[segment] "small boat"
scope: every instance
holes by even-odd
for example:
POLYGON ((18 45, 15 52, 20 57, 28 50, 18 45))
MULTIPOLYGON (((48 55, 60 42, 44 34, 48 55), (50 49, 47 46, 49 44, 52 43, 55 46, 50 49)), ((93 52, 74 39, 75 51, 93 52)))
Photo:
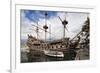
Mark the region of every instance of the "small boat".
POLYGON ((45 55, 53 57, 59 57, 57 58, 61 57, 59 58, 63 57, 64 57, 64 56, 63 52, 53 51, 46 51, 45 49, 44 53, 45 55))

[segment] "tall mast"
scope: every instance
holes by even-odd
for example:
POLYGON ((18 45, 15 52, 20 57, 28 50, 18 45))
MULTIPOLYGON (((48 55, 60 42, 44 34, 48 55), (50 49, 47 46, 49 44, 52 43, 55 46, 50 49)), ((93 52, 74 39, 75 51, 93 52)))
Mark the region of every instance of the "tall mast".
POLYGON ((37 24, 37 29, 36 27, 37 38, 37 40, 39 35, 38 34, 39 30, 38 25, 38 21, 37 24))
MULTIPOLYGON (((51 24, 49 24, 50 29, 49 27, 50 34, 51 32, 51 24)), ((50 39, 51 42, 51 33, 49 37, 50 39)))
POLYGON ((65 15, 65 19, 62 23, 64 28, 63 31, 63 38, 65 38, 65 29, 68 22, 66 20, 66 13, 65 15))
POLYGON ((46 41, 46 35, 48 27, 47 24, 47 12, 45 12, 45 25, 43 27, 45 31, 45 43, 46 41))
POLYGON ((63 28, 63 38, 65 38, 65 30, 69 31, 68 30, 66 26, 68 23, 68 21, 66 19, 66 12, 65 14, 65 19, 63 20, 58 16, 61 22, 62 22, 63 28))
POLYGON ((63 38, 65 38, 65 32, 66 26, 68 23, 68 21, 66 19, 66 12, 65 14, 65 19, 66 20, 62 21, 62 23, 64 27, 64 31, 63 35, 64 33, 63 38))
POLYGON ((65 27, 64 25, 63 34, 63 38, 65 38, 65 27))

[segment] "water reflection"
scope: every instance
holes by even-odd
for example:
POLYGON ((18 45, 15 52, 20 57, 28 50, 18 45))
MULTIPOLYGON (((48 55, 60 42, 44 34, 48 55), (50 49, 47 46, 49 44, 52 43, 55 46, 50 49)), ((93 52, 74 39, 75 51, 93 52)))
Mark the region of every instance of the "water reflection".
POLYGON ((31 52, 33 51, 29 52, 21 51, 21 63, 32 62, 43 62, 56 61, 63 61, 74 60, 76 55, 76 52, 73 50, 69 50, 68 52, 64 52, 64 57, 53 57, 45 55, 43 52, 38 52, 40 51, 36 52, 38 51, 31 52))

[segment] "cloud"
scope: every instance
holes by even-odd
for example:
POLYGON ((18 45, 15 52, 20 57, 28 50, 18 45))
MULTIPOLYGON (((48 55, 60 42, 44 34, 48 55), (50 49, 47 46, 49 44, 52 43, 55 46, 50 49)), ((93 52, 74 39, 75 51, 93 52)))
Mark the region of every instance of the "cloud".
MULTIPOLYGON (((43 29, 43 25, 45 25, 45 23, 44 14, 42 14, 46 11, 38 11, 22 10, 21 13, 21 38, 23 39, 27 39, 27 34, 30 34, 36 37, 36 27, 32 26, 32 24, 34 25, 38 25, 35 23, 38 22, 39 26, 39 27, 43 29), (34 30, 29 30, 32 29, 34 30)), ((63 21, 65 18, 65 13, 63 12, 57 12, 51 11, 47 11, 48 14, 47 23, 48 26, 50 28, 46 30, 50 32, 50 29, 52 34, 50 35, 51 34, 47 33, 47 39, 49 39, 51 35, 52 40, 53 39, 59 39, 63 37, 63 26, 61 22, 58 17, 59 15, 63 21)), ((68 37, 72 38, 81 30, 82 26, 88 15, 88 13, 81 13, 69 12, 67 13, 66 14, 66 18, 68 21, 68 25, 66 26, 68 29, 65 34, 66 34, 66 37, 68 37)), ((39 37, 40 39, 44 39, 45 33, 44 31, 40 29, 39 31, 40 33, 39 32, 39 37)))

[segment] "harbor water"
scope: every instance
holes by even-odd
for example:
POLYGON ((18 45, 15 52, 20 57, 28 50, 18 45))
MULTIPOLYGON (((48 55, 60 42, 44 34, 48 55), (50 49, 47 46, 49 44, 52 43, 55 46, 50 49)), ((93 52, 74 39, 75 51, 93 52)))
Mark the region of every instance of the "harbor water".
POLYGON ((21 63, 25 63, 34 62, 45 62, 58 61, 65 61, 74 60, 76 55, 75 51, 71 50, 70 51, 66 53, 65 51, 64 56, 65 57, 53 57, 45 55, 43 52, 35 52, 37 51, 33 52, 28 52, 24 50, 25 51, 21 50, 21 63))

